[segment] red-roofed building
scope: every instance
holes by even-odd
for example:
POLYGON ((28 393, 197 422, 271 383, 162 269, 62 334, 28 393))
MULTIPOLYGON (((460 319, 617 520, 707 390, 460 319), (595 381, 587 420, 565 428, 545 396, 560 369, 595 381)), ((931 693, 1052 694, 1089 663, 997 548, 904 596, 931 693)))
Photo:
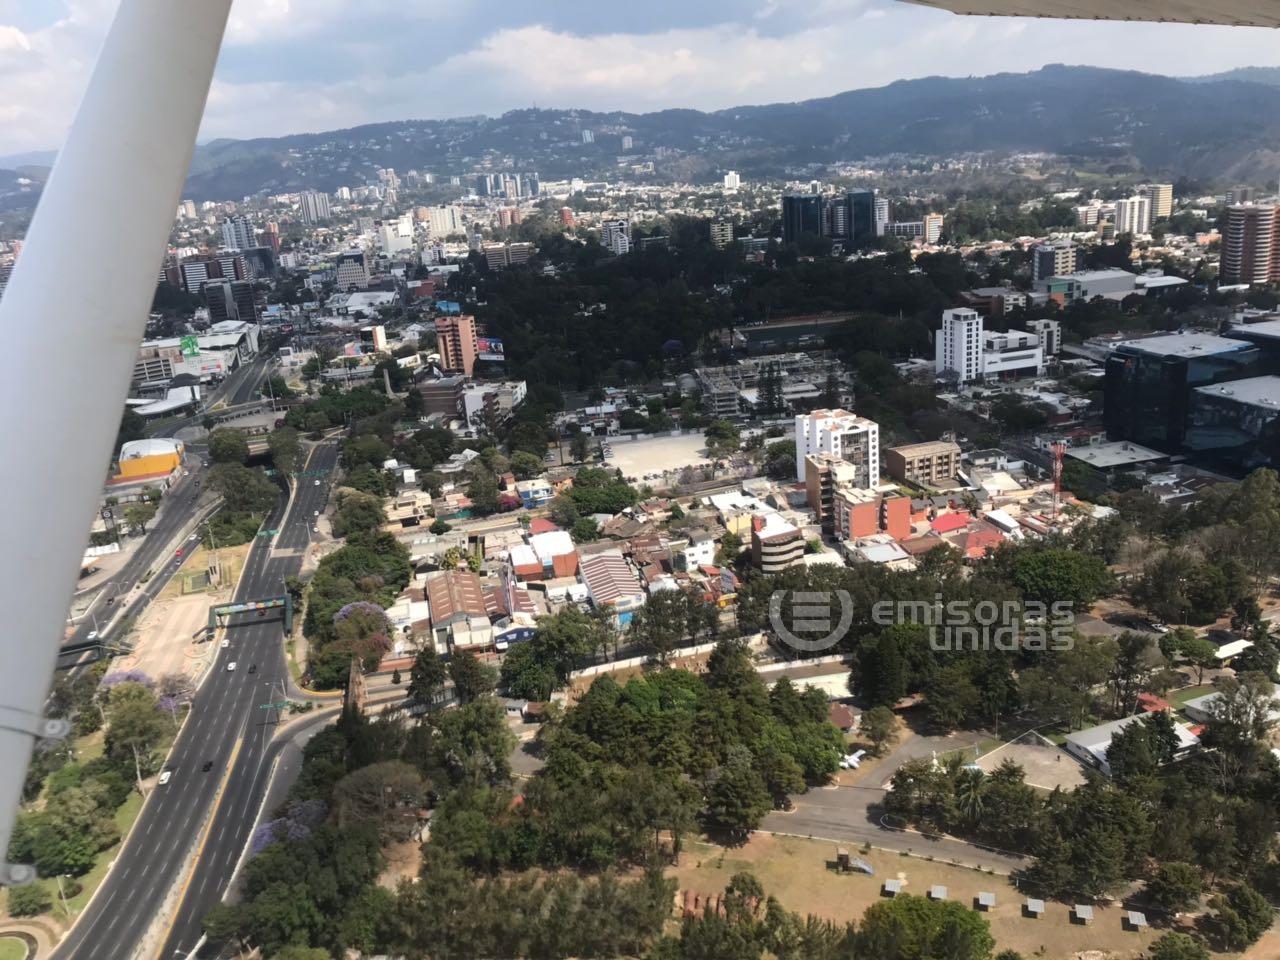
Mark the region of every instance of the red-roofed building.
POLYGON ((531 520, 528 530, 531 535, 556 531, 560 529, 555 523, 548 519, 539 517, 531 520))
POLYGON ((967 512, 943 514, 932 521, 931 528, 933 532, 943 534, 961 530, 968 526, 972 519, 967 512))
POLYGON ((851 707, 841 703, 832 703, 829 707, 829 721, 844 733, 853 729, 857 722, 857 716, 851 707))
POLYGON ((1163 698, 1155 694, 1145 692, 1138 694, 1137 705, 1142 711, 1147 713, 1162 712, 1171 712, 1172 708, 1169 702, 1163 698))
POLYGON ((989 547, 993 549, 1006 539, 1002 532, 988 524, 979 524, 943 538, 961 551, 967 561, 983 560, 989 547))

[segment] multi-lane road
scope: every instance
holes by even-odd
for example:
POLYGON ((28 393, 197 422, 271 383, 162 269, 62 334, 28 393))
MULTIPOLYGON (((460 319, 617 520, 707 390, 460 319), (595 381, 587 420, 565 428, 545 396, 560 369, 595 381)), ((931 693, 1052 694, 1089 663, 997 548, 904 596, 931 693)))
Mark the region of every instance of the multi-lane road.
MULTIPOLYGON (((262 709, 263 704, 278 700, 289 677, 283 654, 282 628, 278 614, 262 618, 251 614, 235 616, 224 634, 230 645, 219 652, 172 750, 167 766, 172 772, 168 784, 154 788, 128 838, 97 894, 54 954, 60 960, 123 960, 137 956, 173 957, 179 950, 184 957, 200 939, 202 918, 223 895, 251 833, 278 745, 272 742, 277 711, 262 709), (181 892, 170 926, 155 937, 147 938, 152 922, 175 887, 181 892)), ((302 470, 326 472, 319 485, 310 477, 299 479, 287 508, 283 499, 264 526, 280 533, 254 541, 235 594, 236 601, 281 595, 285 577, 299 573, 317 511, 325 509, 337 447, 327 442, 313 448, 302 470)))

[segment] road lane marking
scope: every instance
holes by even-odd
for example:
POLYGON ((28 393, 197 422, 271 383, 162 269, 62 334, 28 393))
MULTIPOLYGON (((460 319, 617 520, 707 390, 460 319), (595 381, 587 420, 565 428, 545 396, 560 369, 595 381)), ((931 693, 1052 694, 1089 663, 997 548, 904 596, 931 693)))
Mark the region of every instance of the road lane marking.
POLYGON ((218 818, 218 813, 243 743, 243 737, 239 737, 236 742, 208 814, 208 820, 194 855, 184 869, 185 876, 173 907, 171 916, 159 941, 156 953, 157 960, 163 960, 163 951, 171 936, 188 893, 193 878, 202 858, 214 824, 218 818))

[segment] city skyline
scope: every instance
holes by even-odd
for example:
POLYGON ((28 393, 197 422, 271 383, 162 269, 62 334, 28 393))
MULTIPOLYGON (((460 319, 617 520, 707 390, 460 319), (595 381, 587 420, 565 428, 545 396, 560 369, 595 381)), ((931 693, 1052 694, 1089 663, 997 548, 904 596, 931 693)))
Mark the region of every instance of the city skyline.
MULTIPOLYGON (((403 9, 379 0, 356 7, 346 0, 315 0, 302 8, 288 0, 233 7, 199 139, 247 138, 339 129, 376 121, 492 114, 527 106, 644 112, 676 107, 712 110, 747 104, 806 99, 928 75, 959 76, 1034 69, 1057 62, 1183 75, 1202 75, 1244 66, 1280 66, 1280 49, 1272 32, 1259 28, 967 18, 887 0, 829 0, 815 5, 783 0, 683 5, 665 0, 626 10, 540 0, 510 11, 486 0, 427 10, 403 9), (868 51, 867 56, 846 57, 849 48, 868 51)), ((56 149, 75 110, 117 0, 74 0, 58 5, 9 0, 0 4, 0 67, 10 92, 0 155, 56 149)))

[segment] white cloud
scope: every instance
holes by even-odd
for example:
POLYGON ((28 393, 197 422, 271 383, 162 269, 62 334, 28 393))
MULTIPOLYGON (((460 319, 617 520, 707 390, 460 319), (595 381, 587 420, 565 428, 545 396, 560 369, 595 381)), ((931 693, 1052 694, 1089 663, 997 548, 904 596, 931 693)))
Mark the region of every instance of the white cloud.
MULTIPOLYGON (((683 107, 714 109, 741 104, 804 99, 911 77, 1029 70, 1053 61, 1196 75, 1246 65, 1280 65, 1280 47, 1272 30, 1174 25, 965 18, 889 0, 757 0, 720 15, 725 22, 676 29, 657 21, 650 32, 575 29, 572 3, 562 0, 544 16, 490 0, 460 0, 444 9, 383 0, 241 0, 234 7, 201 133, 202 138, 284 135, 389 119, 491 113, 532 105, 637 110, 683 107)), ((0 77, 6 93, 0 108, 0 153, 57 146, 74 111, 117 0, 69 0, 51 23, 45 3, 0 0, 0 77)), ((593 5, 594 23, 622 23, 593 5)))

